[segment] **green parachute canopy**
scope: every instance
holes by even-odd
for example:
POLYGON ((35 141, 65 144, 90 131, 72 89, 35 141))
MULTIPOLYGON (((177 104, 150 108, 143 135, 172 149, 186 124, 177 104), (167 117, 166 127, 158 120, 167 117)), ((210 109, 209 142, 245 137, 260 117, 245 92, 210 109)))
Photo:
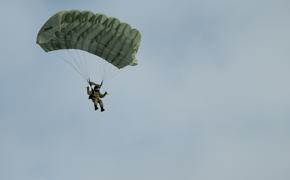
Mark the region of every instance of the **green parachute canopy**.
POLYGON ((141 33, 136 29, 132 28, 129 24, 122 22, 116 18, 107 16, 103 14, 97 13, 95 14, 89 11, 70 10, 68 11, 61 11, 50 17, 40 30, 37 37, 37 44, 39 44, 43 50, 47 52, 62 49, 79 49, 91 53, 100 57, 120 69, 128 65, 136 65, 137 63, 136 55, 141 41, 141 33))

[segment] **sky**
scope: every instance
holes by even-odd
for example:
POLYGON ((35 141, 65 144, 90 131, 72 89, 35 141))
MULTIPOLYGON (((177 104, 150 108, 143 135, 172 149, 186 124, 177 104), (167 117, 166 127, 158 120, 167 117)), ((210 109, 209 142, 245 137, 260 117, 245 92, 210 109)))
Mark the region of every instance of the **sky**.
POLYGON ((0 4, 1 38, 0 49, 0 180, 94 180, 98 179, 107 180, 214 180, 290 180, 290 86, 289 82, 290 74, 290 22, 290 2, 286 0, 145 0, 102 1, 76 0, 69 1, 58 0, 1 0, 0 4), (92 104, 87 98, 85 81, 66 64, 44 52, 36 43, 37 32, 46 20, 53 14, 64 9, 78 9, 99 12, 116 17, 131 24, 142 32, 142 41, 137 57, 140 65, 126 68, 104 84, 103 91, 108 91, 110 95, 103 99, 106 109, 104 113, 94 111, 92 104))

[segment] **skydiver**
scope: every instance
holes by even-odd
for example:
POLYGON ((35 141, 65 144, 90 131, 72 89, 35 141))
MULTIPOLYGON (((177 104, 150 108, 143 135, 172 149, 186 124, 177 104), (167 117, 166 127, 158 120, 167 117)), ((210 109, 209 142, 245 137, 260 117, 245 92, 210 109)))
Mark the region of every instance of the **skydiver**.
POLYGON ((100 87, 101 88, 103 82, 102 81, 100 85, 90 81, 89 79, 88 82, 90 86, 90 87, 88 85, 87 88, 87 94, 89 95, 89 99, 91 99, 94 104, 95 110, 99 109, 98 108, 98 104, 100 105, 101 111, 102 113, 105 110, 101 98, 105 97, 108 93, 106 91, 103 95, 100 91, 100 87), (91 90, 90 88, 91 87, 91 90))

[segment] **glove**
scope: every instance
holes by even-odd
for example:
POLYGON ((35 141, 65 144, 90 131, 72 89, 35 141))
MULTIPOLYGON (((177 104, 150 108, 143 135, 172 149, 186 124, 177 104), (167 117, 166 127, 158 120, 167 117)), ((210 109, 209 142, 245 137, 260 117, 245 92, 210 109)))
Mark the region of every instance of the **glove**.
POLYGON ((92 85, 92 83, 89 78, 87 81, 90 86, 92 85))

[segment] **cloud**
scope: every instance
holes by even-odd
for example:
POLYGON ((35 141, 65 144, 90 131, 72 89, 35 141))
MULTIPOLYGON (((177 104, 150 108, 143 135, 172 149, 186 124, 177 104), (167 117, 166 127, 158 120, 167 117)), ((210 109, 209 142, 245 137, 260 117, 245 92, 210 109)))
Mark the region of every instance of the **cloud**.
POLYGON ((288 80, 289 76, 289 53, 287 47, 289 40, 288 1, 185 1, 124 1, 120 2, 108 1, 101 2, 77 1, 72 2, 62 1, 31 1, 27 3, 16 1, 1 3, 3 26, 1 36, 3 42, 0 46, 2 53, 0 72, 1 87, 0 92, 0 147, 0 179, 59 179, 202 179, 287 179, 289 163, 289 111, 290 101, 288 80), (78 7, 112 15, 132 24, 142 31, 143 39, 138 57, 140 61, 139 66, 126 69, 105 84, 105 89, 111 95, 105 98, 106 113, 93 112, 92 103, 86 100, 85 85, 77 74, 65 64, 44 53, 35 43, 35 37, 39 28, 49 15, 61 9, 78 7), (12 10, 18 11, 9 20, 5 18, 12 10))

